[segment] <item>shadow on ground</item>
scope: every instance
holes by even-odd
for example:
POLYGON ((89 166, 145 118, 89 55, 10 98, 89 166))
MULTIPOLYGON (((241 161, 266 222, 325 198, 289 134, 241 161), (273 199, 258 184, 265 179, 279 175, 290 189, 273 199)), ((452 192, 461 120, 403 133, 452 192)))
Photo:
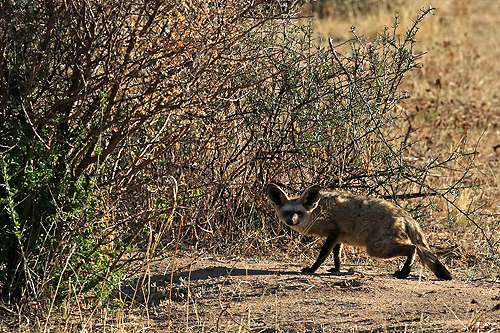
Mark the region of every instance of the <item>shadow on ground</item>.
POLYGON ((223 266, 208 266, 210 267, 201 268, 194 270, 183 270, 174 273, 172 278, 171 274, 160 274, 145 276, 144 275, 130 280, 123 281, 119 289, 116 289, 111 293, 114 298, 131 305, 144 304, 151 306, 158 305, 162 299, 167 297, 178 298, 175 294, 184 294, 184 290, 188 284, 213 283, 217 284, 223 282, 225 278, 234 277, 251 277, 262 276, 263 278, 267 276, 293 276, 297 277, 302 276, 335 276, 353 275, 354 271, 332 273, 310 274, 303 273, 299 271, 254 269, 246 269, 223 266), (174 295, 170 295, 170 288, 174 291, 174 295))
MULTIPOLYGON (((174 282, 178 282, 179 278, 186 279, 193 281, 210 279, 212 278, 246 276, 286 276, 309 275, 321 275, 330 276, 334 275, 337 276, 352 275, 354 271, 338 272, 334 273, 308 274, 297 271, 262 270, 260 269, 248 269, 234 268, 222 266, 215 266, 189 271, 183 271, 178 273, 174 273, 174 282)), ((169 280, 170 276, 164 277, 169 280)))

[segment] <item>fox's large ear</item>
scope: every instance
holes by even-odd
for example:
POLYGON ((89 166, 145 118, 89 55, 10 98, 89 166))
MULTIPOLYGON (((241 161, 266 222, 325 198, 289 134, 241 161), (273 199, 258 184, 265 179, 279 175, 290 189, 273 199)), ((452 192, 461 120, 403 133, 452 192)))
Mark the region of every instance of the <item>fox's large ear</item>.
POLYGON ((317 206, 321 198, 320 189, 322 188, 318 185, 314 185, 310 187, 309 187, 303 192, 298 200, 298 202, 302 204, 305 208, 307 211, 311 211, 315 209, 317 206))
POLYGON ((285 192, 280 188, 274 184, 271 183, 267 185, 266 190, 267 197, 272 204, 276 207, 280 207, 282 206, 289 200, 285 192))

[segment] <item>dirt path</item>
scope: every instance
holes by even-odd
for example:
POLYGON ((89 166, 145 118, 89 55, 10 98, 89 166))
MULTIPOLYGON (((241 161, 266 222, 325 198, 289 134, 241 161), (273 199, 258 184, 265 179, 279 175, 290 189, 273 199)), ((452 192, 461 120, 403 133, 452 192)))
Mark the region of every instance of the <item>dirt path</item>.
MULTIPOLYGON (((170 274, 164 274, 162 264, 155 264, 152 281, 153 291, 149 302, 156 303, 149 312, 151 326, 158 330, 167 330, 169 313, 173 331, 216 332, 279 332, 456 332, 469 330, 475 332, 500 332, 500 280, 464 280, 459 277, 451 281, 441 281, 434 278, 427 269, 415 270, 407 280, 399 280, 392 277, 388 268, 354 267, 354 272, 344 271, 344 275, 337 276, 325 273, 325 267, 320 268, 319 274, 299 274, 301 266, 274 261, 240 260, 236 261, 207 257, 195 259, 182 258, 177 261, 178 272, 174 275, 171 302, 169 296, 170 274)), ((142 318, 137 310, 137 319, 142 318)))

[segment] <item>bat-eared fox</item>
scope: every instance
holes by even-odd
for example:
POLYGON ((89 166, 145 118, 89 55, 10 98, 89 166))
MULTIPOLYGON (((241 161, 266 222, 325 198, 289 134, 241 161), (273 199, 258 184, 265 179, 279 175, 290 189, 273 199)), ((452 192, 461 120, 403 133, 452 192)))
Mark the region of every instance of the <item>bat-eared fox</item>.
POLYGON ((302 272, 311 273, 315 272, 333 250, 334 256, 334 267, 328 271, 333 272, 338 272, 340 268, 340 261, 341 245, 345 244, 365 248, 367 253, 371 256, 381 258, 391 258, 401 256, 407 256, 406 261, 402 269, 395 272, 394 277, 402 279, 407 278, 410 272, 415 252, 419 255, 421 262, 425 265, 439 278, 445 280, 452 280, 452 275, 431 251, 421 229, 416 221, 410 217, 406 211, 385 200, 342 192, 320 191, 320 186, 316 185, 306 188, 299 197, 289 198, 285 192, 275 184, 271 183, 266 188, 267 197, 275 208, 278 218, 293 229, 305 235, 315 235, 327 238, 315 263, 310 267, 303 268, 302 272))

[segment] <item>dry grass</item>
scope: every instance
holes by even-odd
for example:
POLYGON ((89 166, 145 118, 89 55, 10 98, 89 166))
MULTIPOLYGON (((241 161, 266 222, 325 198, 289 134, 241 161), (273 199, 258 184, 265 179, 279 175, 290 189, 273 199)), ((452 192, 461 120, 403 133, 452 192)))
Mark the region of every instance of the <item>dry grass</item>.
MULTIPOLYGON (((428 120, 439 119, 439 128, 434 128, 434 133, 444 136, 451 134, 454 138, 458 135, 467 133, 468 141, 475 143, 482 137, 477 148, 483 159, 495 156, 493 147, 500 144, 500 115, 498 111, 500 104, 500 64, 498 60, 500 56, 500 13, 500 2, 493 0, 484 0, 476 2, 468 0, 444 0, 438 2, 435 15, 428 18, 421 24, 417 37, 420 43, 416 45, 416 53, 426 53, 421 59, 421 68, 406 78, 404 88, 410 92, 412 98, 403 105, 410 112, 414 112, 419 125, 424 125, 428 120)), ((387 25, 391 26, 395 16, 393 11, 378 9, 377 12, 361 17, 353 17, 349 19, 337 17, 314 21, 316 32, 323 37, 331 37, 335 40, 345 40, 351 38, 350 27, 354 26, 358 35, 368 37, 373 36, 387 25)), ((421 7, 437 6, 434 2, 427 0, 410 1, 404 0, 395 8, 402 32, 410 25, 421 7)))

